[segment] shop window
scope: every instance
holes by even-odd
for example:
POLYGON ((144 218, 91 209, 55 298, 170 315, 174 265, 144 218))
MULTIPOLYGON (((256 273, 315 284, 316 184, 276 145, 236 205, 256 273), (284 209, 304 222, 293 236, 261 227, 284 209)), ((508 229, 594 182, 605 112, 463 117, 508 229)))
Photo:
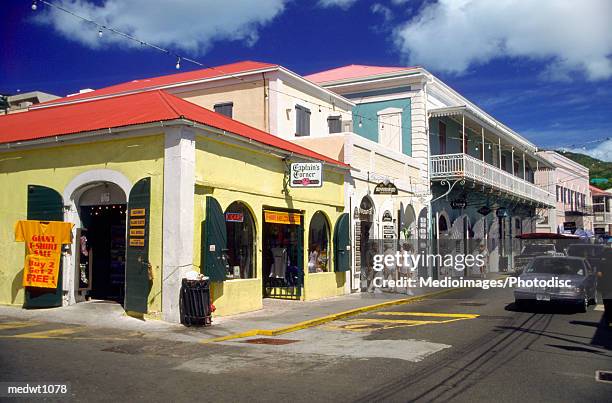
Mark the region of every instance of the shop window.
POLYGON ((341 117, 339 116, 331 116, 327 119, 329 131, 330 134, 336 133, 340 133, 341 131, 341 117))
POLYGON ((244 203, 238 202, 233 202, 225 211, 225 218, 227 237, 227 252, 228 265, 226 279, 246 279, 255 277, 255 227, 254 220, 250 211, 244 203))
POLYGON ((300 105, 296 105, 295 110, 296 108, 296 136, 310 136, 310 117, 311 113, 309 109, 300 105))
POLYGON ((233 102, 224 102, 226 103, 222 103, 216 104, 214 106, 214 111, 230 118, 234 117, 233 116, 233 102))
POLYGON ((328 221, 322 212, 316 212, 313 217, 310 223, 308 242, 309 247, 308 258, 308 269, 309 273, 314 273, 330 271, 329 264, 329 244, 330 234, 328 221))

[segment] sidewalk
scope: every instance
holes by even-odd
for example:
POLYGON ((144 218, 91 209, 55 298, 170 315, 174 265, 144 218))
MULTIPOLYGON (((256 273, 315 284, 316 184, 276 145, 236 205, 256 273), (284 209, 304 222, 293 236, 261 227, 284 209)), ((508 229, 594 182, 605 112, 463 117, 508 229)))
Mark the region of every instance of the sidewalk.
POLYGON ((119 304, 103 301, 92 301, 59 308, 28 310, 12 306, 0 306, 0 316, 16 320, 40 322, 48 322, 123 330, 137 332, 138 336, 189 342, 207 342, 259 335, 272 336, 302 329, 389 305, 414 302, 422 298, 448 292, 453 289, 438 289, 432 290, 420 289, 415 291, 413 296, 386 292, 353 294, 315 301, 293 301, 265 299, 263 310, 226 317, 213 318, 213 325, 209 327, 191 327, 155 320, 143 320, 127 316, 119 304))

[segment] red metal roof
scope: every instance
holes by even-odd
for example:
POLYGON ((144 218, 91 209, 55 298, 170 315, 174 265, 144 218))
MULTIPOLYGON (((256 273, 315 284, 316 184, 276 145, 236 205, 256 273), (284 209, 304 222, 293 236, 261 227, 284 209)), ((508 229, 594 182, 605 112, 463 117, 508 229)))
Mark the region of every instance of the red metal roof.
POLYGON ((305 78, 315 83, 321 83, 346 79, 357 78, 380 75, 389 73, 412 70, 416 69, 416 67, 390 67, 378 66, 356 65, 353 64, 324 71, 305 76, 305 78))
POLYGON ((592 196, 611 196, 611 194, 592 185, 589 185, 589 186, 592 196))
POLYGON ((348 165, 298 145, 199 106, 162 91, 157 90, 72 104, 61 105, 0 116, 0 143, 11 143, 127 126, 173 120, 182 118, 229 132, 265 145, 336 165, 348 167, 348 165))
POLYGON ((32 109, 42 106, 88 99, 105 96, 131 93, 135 91, 141 91, 155 89, 170 85, 202 80, 270 68, 278 67, 278 65, 252 61, 244 61, 240 62, 209 68, 183 72, 174 74, 135 80, 68 97, 65 97, 36 105, 32 109))

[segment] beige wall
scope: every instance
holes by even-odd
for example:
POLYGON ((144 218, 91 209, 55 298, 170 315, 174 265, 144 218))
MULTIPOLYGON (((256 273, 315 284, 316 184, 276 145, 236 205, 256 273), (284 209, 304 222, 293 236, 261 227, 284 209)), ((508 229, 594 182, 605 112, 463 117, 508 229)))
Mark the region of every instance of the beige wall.
POLYGON ((206 88, 184 92, 175 92, 176 95, 188 101, 210 110, 214 110, 214 105, 220 103, 233 102, 233 119, 257 128, 261 130, 268 131, 267 117, 265 112, 267 109, 267 102, 264 91, 264 80, 259 80, 214 87, 215 88, 206 88))

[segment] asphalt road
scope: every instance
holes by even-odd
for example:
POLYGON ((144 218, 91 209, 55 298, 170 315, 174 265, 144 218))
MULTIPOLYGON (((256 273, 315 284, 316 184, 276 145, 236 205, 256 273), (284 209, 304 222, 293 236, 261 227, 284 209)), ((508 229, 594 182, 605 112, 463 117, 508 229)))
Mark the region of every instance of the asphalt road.
POLYGON ((586 313, 539 307, 527 313, 513 310, 511 291, 497 289, 487 291, 463 290, 408 305, 401 305, 273 338, 256 338, 255 342, 243 340, 209 344, 187 343, 156 339, 144 333, 46 323, 28 325, 0 317, 0 382, 71 382, 71 399, 82 401, 271 401, 456 401, 460 402, 499 401, 557 401, 610 402, 612 394, 612 385, 595 381, 595 370, 612 370, 612 330, 600 326, 602 312, 592 308, 586 313))

